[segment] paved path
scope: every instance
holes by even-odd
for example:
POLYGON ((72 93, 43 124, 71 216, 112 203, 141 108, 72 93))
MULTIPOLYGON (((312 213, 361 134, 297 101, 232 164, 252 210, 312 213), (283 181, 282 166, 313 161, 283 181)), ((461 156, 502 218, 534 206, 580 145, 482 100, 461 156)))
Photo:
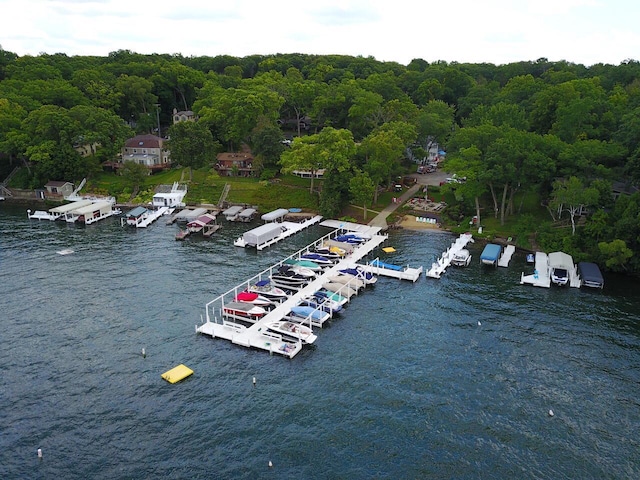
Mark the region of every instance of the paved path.
POLYGON ((417 191, 424 187, 422 184, 416 183, 397 198, 396 203, 393 203, 384 208, 381 212, 368 223, 369 226, 379 227, 383 230, 387 230, 388 226, 386 218, 409 199, 413 197, 417 191))
POLYGON ((388 227, 386 220, 387 217, 408 200, 414 196, 417 191, 422 189, 426 185, 439 185, 446 180, 449 175, 448 173, 438 170, 439 171, 429 174, 411 174, 410 176, 416 179, 417 183, 411 187, 401 195, 396 203, 393 203, 384 209, 367 224, 369 225, 379 227, 385 231, 388 227))

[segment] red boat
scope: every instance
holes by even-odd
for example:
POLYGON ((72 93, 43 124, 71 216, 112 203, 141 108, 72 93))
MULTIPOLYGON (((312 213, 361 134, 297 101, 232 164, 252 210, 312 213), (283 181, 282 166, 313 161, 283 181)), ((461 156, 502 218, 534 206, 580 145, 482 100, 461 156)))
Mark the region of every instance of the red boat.
POLYGON ((222 311, 226 314, 237 316, 244 317, 252 319, 259 318, 263 316, 267 313, 265 309, 259 306, 244 302, 230 302, 225 304, 222 311))
POLYGON ((267 307, 274 306, 275 302, 263 296, 253 292, 243 291, 238 294, 235 301, 247 303, 263 307, 267 307))

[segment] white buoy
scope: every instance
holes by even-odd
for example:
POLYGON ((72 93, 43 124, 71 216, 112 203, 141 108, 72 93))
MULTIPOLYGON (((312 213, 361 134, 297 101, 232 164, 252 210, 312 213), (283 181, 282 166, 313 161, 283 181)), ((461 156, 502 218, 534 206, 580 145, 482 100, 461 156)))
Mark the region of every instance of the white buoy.
POLYGON ((268 464, 269 467, 273 467, 273 464, 270 460, 268 464))
POLYGON ((553 410, 550 409, 548 413, 551 418, 552 416, 553 418, 554 414, 553 410))
POLYGON ((146 358, 146 352, 145 348, 142 348, 142 351, 141 351, 143 358, 146 358))
POLYGON ((252 380, 253 385, 255 386, 256 384, 256 377, 254 376, 252 380))
POLYGON ((42 449, 40 448, 37 449, 37 454, 38 458, 42 459, 43 458, 42 449))

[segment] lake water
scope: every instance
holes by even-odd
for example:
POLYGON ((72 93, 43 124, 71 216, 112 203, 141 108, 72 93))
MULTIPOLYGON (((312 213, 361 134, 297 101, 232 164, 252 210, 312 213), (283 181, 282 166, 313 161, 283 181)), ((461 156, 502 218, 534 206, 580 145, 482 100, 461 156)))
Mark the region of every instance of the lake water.
MULTIPOLYGON (((173 240, 178 227, 165 225, 163 219, 147 229, 122 228, 117 217, 87 227, 27 220, 25 208, 0 204, 0 274, 1 278, 0 479, 172 478, 196 479, 317 478, 325 479, 526 478, 640 478, 640 283, 607 274, 605 291, 520 286, 520 272, 530 270, 519 252, 508 269, 483 268, 477 263, 482 245, 469 246, 474 258, 469 268, 449 270, 440 280, 421 278, 415 283, 384 278, 357 298, 328 327, 318 331, 318 341, 291 360, 196 334, 205 303, 329 231, 319 225, 261 252, 236 248, 232 243, 249 226, 227 223, 210 239, 173 240), (182 362, 196 373, 181 383, 169 385, 159 375, 182 362), (76 252, 64 257, 55 252, 67 247, 76 252)), ((392 231, 387 244, 398 250, 382 259, 412 266, 429 266, 456 238, 444 233, 392 231)))

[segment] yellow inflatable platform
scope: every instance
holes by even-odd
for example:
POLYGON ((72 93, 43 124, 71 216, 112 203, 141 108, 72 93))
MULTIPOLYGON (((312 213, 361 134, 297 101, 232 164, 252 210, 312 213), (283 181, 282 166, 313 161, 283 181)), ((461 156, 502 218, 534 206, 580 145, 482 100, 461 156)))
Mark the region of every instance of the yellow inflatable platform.
POLYGON ((162 374, 162 378, 172 384, 176 383, 186 378, 194 373, 193 370, 182 364, 181 364, 162 374))

